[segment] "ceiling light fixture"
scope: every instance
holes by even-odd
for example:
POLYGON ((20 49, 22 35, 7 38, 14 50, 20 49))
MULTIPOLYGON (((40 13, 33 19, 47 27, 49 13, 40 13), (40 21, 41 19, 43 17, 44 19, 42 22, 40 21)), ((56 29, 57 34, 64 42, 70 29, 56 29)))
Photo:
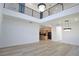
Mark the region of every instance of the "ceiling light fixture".
POLYGON ((47 4, 41 3, 39 4, 38 5, 39 11, 41 12, 45 11, 46 5, 47 4))

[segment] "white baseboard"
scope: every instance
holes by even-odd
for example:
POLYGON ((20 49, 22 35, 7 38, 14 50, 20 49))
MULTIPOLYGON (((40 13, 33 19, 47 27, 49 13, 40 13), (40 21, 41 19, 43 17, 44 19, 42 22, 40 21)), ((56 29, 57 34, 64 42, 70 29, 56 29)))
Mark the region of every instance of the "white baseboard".
POLYGON ((30 42, 26 42, 14 44, 12 44, 0 46, 0 48, 4 48, 9 47, 21 45, 28 44, 39 42, 40 41, 34 41, 30 42))
POLYGON ((53 41, 63 43, 68 44, 75 45, 79 46, 79 44, 71 42, 64 41, 60 40, 61 41, 57 40, 51 40, 53 41))

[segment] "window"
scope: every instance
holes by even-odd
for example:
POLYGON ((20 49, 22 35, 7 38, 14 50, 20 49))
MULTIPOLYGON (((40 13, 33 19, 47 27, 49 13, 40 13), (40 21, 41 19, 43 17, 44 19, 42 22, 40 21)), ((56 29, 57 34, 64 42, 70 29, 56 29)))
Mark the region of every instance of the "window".
POLYGON ((25 3, 19 3, 19 12, 24 13, 25 9, 25 3))

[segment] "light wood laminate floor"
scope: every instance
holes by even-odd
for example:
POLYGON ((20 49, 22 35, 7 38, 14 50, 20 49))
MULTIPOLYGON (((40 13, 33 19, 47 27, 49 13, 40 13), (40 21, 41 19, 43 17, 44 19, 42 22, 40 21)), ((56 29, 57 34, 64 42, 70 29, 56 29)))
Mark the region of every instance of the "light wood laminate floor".
POLYGON ((37 43, 28 44, 15 46, 11 47, 4 48, 0 48, 0 56, 79 56, 79 46, 67 44, 57 42, 49 41, 51 40, 47 41, 41 41, 37 43))

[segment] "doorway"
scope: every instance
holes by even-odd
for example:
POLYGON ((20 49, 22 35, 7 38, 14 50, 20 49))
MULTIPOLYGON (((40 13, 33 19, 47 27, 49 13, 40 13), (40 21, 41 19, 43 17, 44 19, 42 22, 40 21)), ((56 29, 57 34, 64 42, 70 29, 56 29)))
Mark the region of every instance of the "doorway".
POLYGON ((41 28, 40 29, 40 35, 39 33, 40 37, 40 40, 51 40, 52 38, 51 27, 43 27, 41 28))

